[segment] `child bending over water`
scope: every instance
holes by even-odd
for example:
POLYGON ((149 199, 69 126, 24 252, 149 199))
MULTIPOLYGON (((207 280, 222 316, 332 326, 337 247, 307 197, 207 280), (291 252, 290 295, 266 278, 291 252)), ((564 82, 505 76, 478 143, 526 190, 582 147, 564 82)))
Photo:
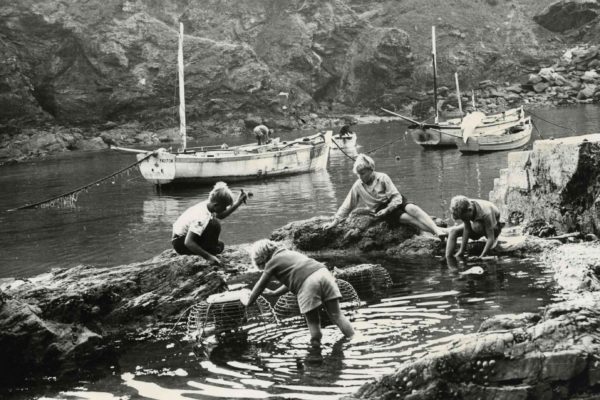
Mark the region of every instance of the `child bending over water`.
POLYGON ((251 250, 251 258, 254 264, 264 272, 254 287, 248 298, 241 300, 245 306, 253 304, 261 293, 267 295, 280 295, 289 291, 296 295, 301 312, 305 317, 311 336, 311 346, 318 347, 322 338, 319 310, 322 304, 332 320, 347 338, 352 338, 355 333, 351 325, 340 309, 339 300, 342 296, 333 276, 325 265, 296 251, 289 250, 276 242, 264 239, 253 243, 251 250), (265 289, 273 277, 283 284, 276 290, 265 289))
POLYGON ((464 196, 454 196, 451 201, 450 209, 453 219, 457 220, 461 220, 462 223, 450 229, 449 236, 446 245, 445 257, 448 258, 453 256, 458 257, 464 254, 468 240, 471 239, 476 240, 484 236, 486 237, 486 243, 480 257, 484 257, 495 247, 500 233, 502 229, 503 223, 499 222, 500 217, 500 213, 497 207, 492 203, 488 201, 479 199, 470 199, 464 196), (459 251, 453 254, 456 245, 457 237, 462 234, 462 240, 459 251))

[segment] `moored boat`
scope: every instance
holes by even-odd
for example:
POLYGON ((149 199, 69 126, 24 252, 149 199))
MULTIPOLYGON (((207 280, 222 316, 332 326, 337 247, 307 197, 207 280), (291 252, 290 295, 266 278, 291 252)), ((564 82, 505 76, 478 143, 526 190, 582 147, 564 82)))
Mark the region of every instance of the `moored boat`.
POLYGON ((350 134, 344 135, 333 135, 332 138, 333 144, 331 148, 332 150, 341 149, 345 149, 352 148, 356 146, 357 136, 355 132, 351 132, 350 134))
POLYGON ((455 142, 459 150, 463 153, 469 153, 499 151, 515 149, 524 146, 530 142, 533 126, 531 117, 525 117, 520 123, 494 131, 489 131, 472 135, 468 137, 455 139, 455 142))
POLYGON ((178 57, 179 77, 179 113, 182 148, 178 151, 173 151, 162 148, 152 151, 111 146, 114 150, 137 153, 140 172, 146 180, 157 185, 194 184, 207 184, 223 180, 232 181, 288 175, 309 172, 326 168, 331 146, 332 130, 288 141, 281 142, 277 137, 268 144, 257 145, 253 144, 232 147, 222 146, 215 146, 188 148, 186 137, 184 82, 183 53, 183 24, 180 24, 178 57))
POLYGON ((139 161, 146 157, 139 165, 142 176, 148 181, 157 185, 182 184, 210 184, 221 180, 228 181, 236 181, 296 174, 326 169, 331 143, 332 130, 325 132, 289 141, 281 142, 275 139, 272 144, 264 145, 246 145, 233 147, 225 149, 212 149, 208 148, 188 149, 184 152, 172 152, 165 149, 160 149, 150 152, 121 148, 114 148, 117 150, 135 152, 139 153, 137 157, 139 161), (149 152, 153 154, 148 157, 149 152))
MULTIPOLYGON (((469 126, 469 122, 465 121, 469 115, 463 119, 453 119, 433 124, 412 124, 406 129, 416 143, 424 147, 456 146, 456 140, 461 138, 464 132, 469 126)), ((474 128, 475 135, 487 134, 495 132, 497 133, 513 126, 517 126, 524 122, 526 118, 522 106, 496 114, 490 115, 483 115, 480 121, 474 128)))
MULTIPOLYGON (((387 110, 383 110, 404 119, 410 123, 407 130, 414 142, 426 148, 447 147, 456 147, 456 140, 461 138, 466 130, 471 131, 478 135, 493 132, 501 133, 505 129, 522 124, 525 118, 523 107, 514 108, 497 114, 486 115, 478 111, 473 112, 481 117, 474 126, 473 121, 473 115, 469 114, 462 118, 455 118, 444 121, 439 121, 439 116, 437 94, 437 70, 435 36, 435 27, 432 27, 432 52, 433 88, 435 115, 433 123, 419 122, 387 110)), ((455 72, 455 80, 459 111, 462 116, 462 108, 458 77, 455 72)), ((475 100, 473 95, 473 106, 475 109, 475 100)))

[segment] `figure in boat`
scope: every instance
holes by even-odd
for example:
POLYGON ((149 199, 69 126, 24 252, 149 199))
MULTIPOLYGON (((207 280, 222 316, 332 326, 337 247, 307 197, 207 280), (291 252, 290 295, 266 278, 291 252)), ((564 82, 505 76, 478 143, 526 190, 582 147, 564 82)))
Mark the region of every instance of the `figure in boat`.
POLYGON ((350 139, 354 133, 351 129, 351 125, 353 124, 346 124, 342 126, 336 138, 343 139, 350 139))
POLYGON ((274 130, 269 128, 266 125, 262 124, 258 124, 253 130, 255 136, 257 140, 258 145, 262 145, 271 143, 272 139, 271 138, 274 133, 274 130))

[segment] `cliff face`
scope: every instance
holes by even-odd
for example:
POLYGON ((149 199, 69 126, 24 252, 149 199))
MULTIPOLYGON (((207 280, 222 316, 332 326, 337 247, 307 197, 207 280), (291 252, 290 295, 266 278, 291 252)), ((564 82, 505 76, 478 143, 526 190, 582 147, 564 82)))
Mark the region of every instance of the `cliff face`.
POLYGON ((600 233, 600 215, 598 211, 600 204, 598 171, 600 144, 600 134, 587 135, 553 140, 537 140, 530 151, 508 153, 508 168, 500 171, 500 177, 494 181, 494 187, 490 194, 490 200, 498 204, 504 220, 529 221, 543 220, 564 232, 600 233))
POLYGON ((176 126, 177 69, 176 65, 178 21, 183 21, 186 33, 184 45, 187 117, 192 135, 196 129, 224 132, 235 125, 238 132, 264 119, 272 126, 294 127, 311 112, 325 114, 390 107, 401 107, 423 97, 422 91, 431 89, 431 25, 437 26, 439 85, 453 86, 453 73, 458 70, 463 88, 469 89, 482 79, 518 80, 553 58, 571 42, 593 39, 598 31, 595 2, 511 1, 502 2, 495 0, 442 2, 431 0, 377 1, 351 0, 322 1, 312 0, 177 0, 156 1, 92 0, 74 3, 64 0, 5 0, 0 6, 0 129, 0 135, 14 132, 14 127, 53 125, 98 126, 112 121, 118 124, 140 122, 144 128, 153 130, 176 126), (561 26, 559 34, 541 26, 561 26))
POLYGON ((3 61, 0 67, 0 123, 14 120, 54 121, 66 124, 82 124, 139 120, 159 126, 176 125, 177 47, 178 20, 183 21, 186 32, 184 47, 187 114, 191 124, 210 115, 216 121, 256 114, 283 114, 297 109, 306 111, 320 101, 330 104, 339 98, 351 104, 370 104, 393 86, 407 84, 412 72, 412 59, 408 36, 399 29, 372 26, 343 2, 210 1, 160 2, 94 1, 73 5, 69 1, 10 1, 0 8, 0 49, 3 61), (291 107, 282 111, 283 104, 291 107))

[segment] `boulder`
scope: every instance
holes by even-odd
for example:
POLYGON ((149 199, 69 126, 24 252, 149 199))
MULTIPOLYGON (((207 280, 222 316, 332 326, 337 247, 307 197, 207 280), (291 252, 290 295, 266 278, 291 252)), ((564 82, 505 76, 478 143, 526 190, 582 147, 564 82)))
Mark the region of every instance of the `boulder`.
POLYGON ((600 229, 600 217, 596 211, 600 205, 600 176, 600 134, 593 134, 550 140, 536 140, 531 151, 510 152, 508 156, 508 168, 501 170, 499 178, 495 179, 493 189, 490 193, 490 198, 500 209, 503 219, 508 219, 513 212, 520 212, 526 221, 541 219, 556 227, 557 231, 567 232, 574 231, 597 234, 600 229))
POLYGON ((599 79, 600 77, 600 75, 594 70, 588 70, 590 71, 586 71, 580 79, 585 82, 593 82, 599 79))
POLYGON ((302 251, 344 250, 364 252, 385 251, 400 244, 417 233, 417 229, 407 225, 391 224, 384 221, 377 221, 371 216, 363 214, 358 209, 346 219, 331 229, 325 229, 323 225, 332 220, 322 217, 316 217, 306 220, 293 222, 274 231, 271 235, 271 240, 283 241, 302 251))
POLYGON ((594 0, 561 0, 550 5, 539 14, 534 16, 533 20, 548 30, 555 32, 563 32, 567 30, 579 28, 598 17, 600 13, 600 4, 594 0))
POLYGON ((577 96, 577 99, 581 100, 594 98, 593 97, 597 90, 597 85, 593 84, 584 84, 583 88, 580 90, 577 96))
POLYGON ((533 90, 537 93, 542 93, 546 91, 550 86, 548 83, 544 82, 538 82, 540 83, 536 83, 533 87, 533 90))

